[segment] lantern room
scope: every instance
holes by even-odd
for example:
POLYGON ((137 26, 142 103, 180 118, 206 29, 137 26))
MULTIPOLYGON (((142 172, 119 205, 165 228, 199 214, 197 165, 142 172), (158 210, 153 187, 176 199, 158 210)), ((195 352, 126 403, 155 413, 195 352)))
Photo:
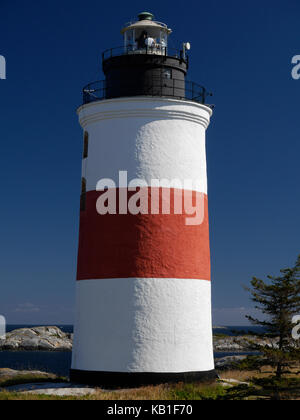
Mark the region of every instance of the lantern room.
POLYGON ((124 46, 127 52, 139 54, 148 53, 150 52, 154 54, 163 55, 167 54, 168 38, 172 31, 168 28, 166 24, 160 22, 154 21, 154 15, 148 12, 143 12, 138 15, 139 20, 134 22, 127 23, 121 31, 124 37, 124 46))

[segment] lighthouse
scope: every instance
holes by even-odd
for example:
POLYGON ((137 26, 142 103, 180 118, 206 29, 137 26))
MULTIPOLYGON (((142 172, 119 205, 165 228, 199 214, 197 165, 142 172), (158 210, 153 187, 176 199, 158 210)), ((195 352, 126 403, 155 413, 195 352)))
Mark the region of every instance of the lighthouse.
POLYGON ((110 48, 102 54, 102 63, 105 80, 88 84, 83 90, 83 103, 78 110, 79 121, 83 131, 83 148, 79 239, 76 288, 76 308, 71 375, 71 381, 109 387, 126 387, 169 382, 215 379, 212 337, 210 261, 205 135, 213 110, 206 102, 208 93, 204 87, 187 80, 190 44, 186 41, 176 50, 169 47, 169 38, 172 31, 166 24, 156 21, 151 13, 142 12, 135 21, 127 23, 122 29, 123 45, 118 48, 110 48))

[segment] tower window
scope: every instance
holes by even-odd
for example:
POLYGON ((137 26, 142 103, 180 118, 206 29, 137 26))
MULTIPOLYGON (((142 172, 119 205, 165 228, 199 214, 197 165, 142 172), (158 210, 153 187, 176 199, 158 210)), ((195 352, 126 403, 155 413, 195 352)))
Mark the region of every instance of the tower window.
POLYGON ((81 189, 80 206, 80 211, 84 211, 86 208, 86 180, 83 176, 81 184, 81 189))
POLYGON ((89 137, 88 132, 84 132, 84 143, 83 154, 83 158, 87 158, 88 157, 88 153, 89 137))
POLYGON ((170 69, 164 69, 163 72, 163 77, 166 79, 172 79, 172 70, 170 69))

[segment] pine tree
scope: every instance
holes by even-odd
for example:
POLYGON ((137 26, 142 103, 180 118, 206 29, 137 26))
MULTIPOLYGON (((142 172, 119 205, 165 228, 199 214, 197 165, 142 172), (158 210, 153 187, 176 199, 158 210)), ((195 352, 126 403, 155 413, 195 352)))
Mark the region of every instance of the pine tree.
POLYGON ((256 348, 262 355, 264 364, 272 366, 276 369, 276 376, 279 380, 287 369, 300 360, 300 356, 299 343, 292 339, 292 330, 294 326, 292 323, 293 316, 300 314, 300 254, 295 265, 295 267, 281 270, 281 276, 277 277, 269 276, 267 277, 269 281, 265 282, 255 277, 251 281, 252 288, 246 288, 251 294, 251 299, 256 303, 255 308, 259 310, 265 315, 265 320, 260 320, 247 315, 247 319, 253 324, 263 326, 265 333, 259 336, 267 340, 270 339, 269 344, 261 345, 256 344, 256 348))

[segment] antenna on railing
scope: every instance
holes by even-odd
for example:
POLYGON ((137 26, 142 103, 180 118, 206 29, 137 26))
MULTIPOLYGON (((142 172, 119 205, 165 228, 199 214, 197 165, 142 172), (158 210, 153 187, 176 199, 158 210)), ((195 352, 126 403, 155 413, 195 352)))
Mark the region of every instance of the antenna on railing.
POLYGON ((182 50, 183 54, 183 59, 186 60, 186 51, 189 51, 191 48, 191 44, 188 42, 184 43, 183 42, 183 46, 182 50))

